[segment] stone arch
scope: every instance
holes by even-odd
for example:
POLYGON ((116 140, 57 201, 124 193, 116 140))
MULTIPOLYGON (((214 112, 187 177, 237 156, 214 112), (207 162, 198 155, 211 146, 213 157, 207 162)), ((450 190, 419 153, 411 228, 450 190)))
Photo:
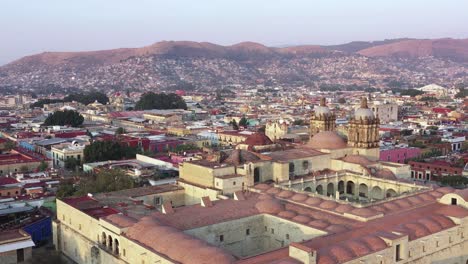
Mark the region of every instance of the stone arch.
POLYGON ((307 187, 303 190, 306 192, 312 192, 312 188, 311 187, 307 187))
POLYGON ((348 181, 346 184, 346 193, 349 194, 353 194, 354 196, 355 192, 355 185, 353 181, 348 181))
POLYGON ((328 183, 327 186, 327 196, 334 195, 334 184, 332 183, 328 183))
POLYGON ((324 192, 323 187, 322 185, 318 185, 316 188, 316 192, 319 194, 323 195, 324 192))
POLYGON ((368 186, 365 184, 363 183, 359 185, 359 196, 362 197, 368 197, 368 186))
POLYGON ((108 247, 111 251, 113 248, 113 240, 111 236, 112 235, 108 235, 108 247))
POLYGON ((379 186, 374 186, 371 191, 370 198, 380 200, 384 198, 383 191, 379 186))
POLYGON ((117 255, 119 255, 119 241, 116 239, 114 239, 114 253, 117 255))
POLYGON ((102 236, 101 240, 103 241, 101 241, 104 246, 108 245, 107 244, 107 236, 105 232, 102 232, 102 236))
POLYGON ((345 192, 345 184, 343 180, 342 180, 338 182, 338 190, 340 194, 346 193, 345 192))
POLYGON ((397 196, 397 192, 394 190, 390 188, 390 190, 389 188, 386 192, 386 197, 388 198, 392 197, 396 197, 397 196))

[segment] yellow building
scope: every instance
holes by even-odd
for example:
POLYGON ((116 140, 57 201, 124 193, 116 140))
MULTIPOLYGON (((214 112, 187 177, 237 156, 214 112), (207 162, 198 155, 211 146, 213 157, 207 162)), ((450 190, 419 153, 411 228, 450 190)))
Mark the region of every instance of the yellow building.
POLYGON ((218 137, 218 141, 221 145, 228 146, 234 146, 246 140, 248 136, 249 136, 255 133, 254 132, 248 131, 224 131, 220 132, 217 132, 218 137))
POLYGON ((83 161, 84 157, 84 150, 85 146, 86 145, 75 142, 70 142, 72 143, 64 143, 57 145, 53 146, 51 149, 53 161, 53 164, 55 168, 61 168, 65 167, 65 161, 68 159, 75 159, 80 165, 83 161))

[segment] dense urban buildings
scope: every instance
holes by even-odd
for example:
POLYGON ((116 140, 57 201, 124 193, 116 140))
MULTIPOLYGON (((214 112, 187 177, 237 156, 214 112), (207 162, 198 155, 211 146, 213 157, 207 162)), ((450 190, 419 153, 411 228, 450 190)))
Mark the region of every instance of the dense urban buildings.
MULTIPOLYGON (((363 98, 347 126, 348 140, 335 129, 335 113, 326 106, 323 99, 312 115, 315 130, 307 144, 297 144, 286 141, 273 141, 261 132, 245 133, 219 132, 219 143, 234 147, 209 153, 193 160, 187 160, 178 166, 180 175, 176 184, 167 184, 57 200, 57 220, 54 224, 54 243, 57 249, 78 263, 126 262, 205 263, 372 263, 377 259, 383 263, 416 263, 439 262, 458 263, 466 261, 467 240, 464 234, 468 212, 466 191, 426 183, 434 179, 415 177, 413 163, 397 162, 382 159, 379 144, 380 119, 368 106, 367 97, 363 98)), ((462 175, 462 171, 446 175, 462 175)))
MULTIPOLYGON (((55 47, 87 41, 86 50, 108 41, 120 45, 112 36, 139 44, 137 36, 151 28, 160 41, 146 47, 76 52, 45 52, 27 56, 0 66, 0 264, 32 263, 37 264, 191 264, 338 264, 382 264, 399 263, 468 264, 468 39, 421 39, 405 38, 376 41, 356 41, 335 45, 291 45, 287 43, 305 43, 307 37, 333 34, 336 39, 367 34, 359 12, 378 14, 383 10, 410 28, 421 21, 435 32, 456 21, 467 18, 462 4, 438 3, 437 20, 419 17, 432 13, 418 5, 408 2, 395 13, 385 7, 376 12, 355 2, 341 9, 340 18, 320 11, 329 1, 301 1, 314 7, 292 15, 284 9, 297 9, 302 5, 270 1, 266 8, 253 8, 261 1, 251 1, 231 22, 227 18, 235 5, 215 14, 217 21, 206 23, 213 10, 229 1, 214 3, 173 1, 163 4, 151 1, 122 8, 129 0, 99 5, 108 9, 104 14, 93 8, 84 8, 86 17, 79 13, 81 5, 95 5, 94 1, 81 1, 72 8, 61 1, 50 8, 43 2, 29 4, 25 19, 12 24, 14 12, 0 18, 8 26, 3 37, 12 33, 23 40, 10 51, 44 49, 49 40, 55 47), (162 41, 165 33, 201 38, 215 26, 220 27, 218 35, 229 34, 228 45, 189 41, 162 41), (241 37, 231 33, 232 27, 243 34, 256 29, 255 37, 268 43, 268 34, 278 39, 266 45, 255 42, 232 43, 241 37), (97 17, 95 21, 50 21, 65 5, 66 9, 59 17, 65 19, 97 17), (331 30, 332 26, 353 29, 340 34, 331 30), (453 8, 448 20, 440 14, 446 7, 453 8), (183 17, 173 17, 186 6, 190 7, 183 17), (126 20, 116 9, 137 17, 126 20), (321 18, 310 27, 304 22, 317 17, 321 18), (29 24, 28 30, 15 31, 16 26, 29 24), (41 36, 40 41, 23 41, 32 36, 41 36), (151 27, 151 20, 165 20, 155 27, 151 27), (303 34, 302 28, 313 28, 313 34, 303 34), (87 31, 94 31, 92 38, 81 37, 87 31), (282 38, 287 45, 271 46, 282 38), (136 21, 145 22, 143 27, 133 27, 136 21), (28 35, 29 28, 42 27, 28 35), (178 5, 175 10, 165 11, 171 5, 178 5), (275 27, 264 30, 260 23, 275 27), (56 33, 57 28, 67 28, 66 32, 56 33), (133 8, 145 8, 144 12, 134 12, 133 8)), ((385 16, 373 16, 370 24, 373 34, 394 23, 377 24, 385 16)), ((2 39, 1 63, 8 56, 11 37, 2 39)), ((403 28, 391 30, 404 36, 403 28)), ((18 5, 15 0, 0 7, 18 5)))

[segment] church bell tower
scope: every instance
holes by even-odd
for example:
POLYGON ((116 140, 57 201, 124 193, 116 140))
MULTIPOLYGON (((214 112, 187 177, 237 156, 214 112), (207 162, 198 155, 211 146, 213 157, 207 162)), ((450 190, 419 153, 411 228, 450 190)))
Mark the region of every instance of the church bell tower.
POLYGON ((334 131, 335 129, 336 123, 335 125, 336 118, 335 114, 331 112, 327 105, 326 107, 326 102, 325 98, 321 98, 320 103, 320 105, 315 108, 315 112, 312 116, 310 120, 310 137, 312 137, 316 134, 323 131, 334 131))
POLYGON ((352 147, 369 149, 372 148, 379 148, 379 128, 380 122, 379 118, 375 116, 371 109, 369 109, 367 102, 367 98, 363 97, 361 100, 361 104, 360 108, 356 109, 354 115, 351 119, 349 123, 348 132, 348 145, 352 147))

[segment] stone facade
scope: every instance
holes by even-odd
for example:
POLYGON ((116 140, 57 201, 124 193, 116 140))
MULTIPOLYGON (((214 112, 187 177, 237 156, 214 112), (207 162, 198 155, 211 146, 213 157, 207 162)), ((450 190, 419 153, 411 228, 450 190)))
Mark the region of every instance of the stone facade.
POLYGON ((315 113, 311 116, 310 123, 310 137, 312 137, 318 133, 322 131, 335 131, 336 123, 336 117, 334 113, 330 112, 330 111, 326 105, 325 100, 325 98, 322 98, 320 104, 315 113))
POLYGON ((277 121, 271 122, 273 121, 268 121, 265 127, 265 134, 274 142, 276 142, 281 139, 285 137, 284 136, 288 134, 288 124, 285 122, 281 122, 281 123, 277 121))
POLYGON ((379 128, 380 122, 379 118, 374 116, 371 110, 367 107, 367 99, 363 97, 361 104, 361 108, 357 110, 355 116, 351 118, 348 127, 348 145, 352 147, 365 148, 379 148, 379 128), (356 115, 361 110, 363 112, 367 110, 372 114, 370 115, 356 115))

